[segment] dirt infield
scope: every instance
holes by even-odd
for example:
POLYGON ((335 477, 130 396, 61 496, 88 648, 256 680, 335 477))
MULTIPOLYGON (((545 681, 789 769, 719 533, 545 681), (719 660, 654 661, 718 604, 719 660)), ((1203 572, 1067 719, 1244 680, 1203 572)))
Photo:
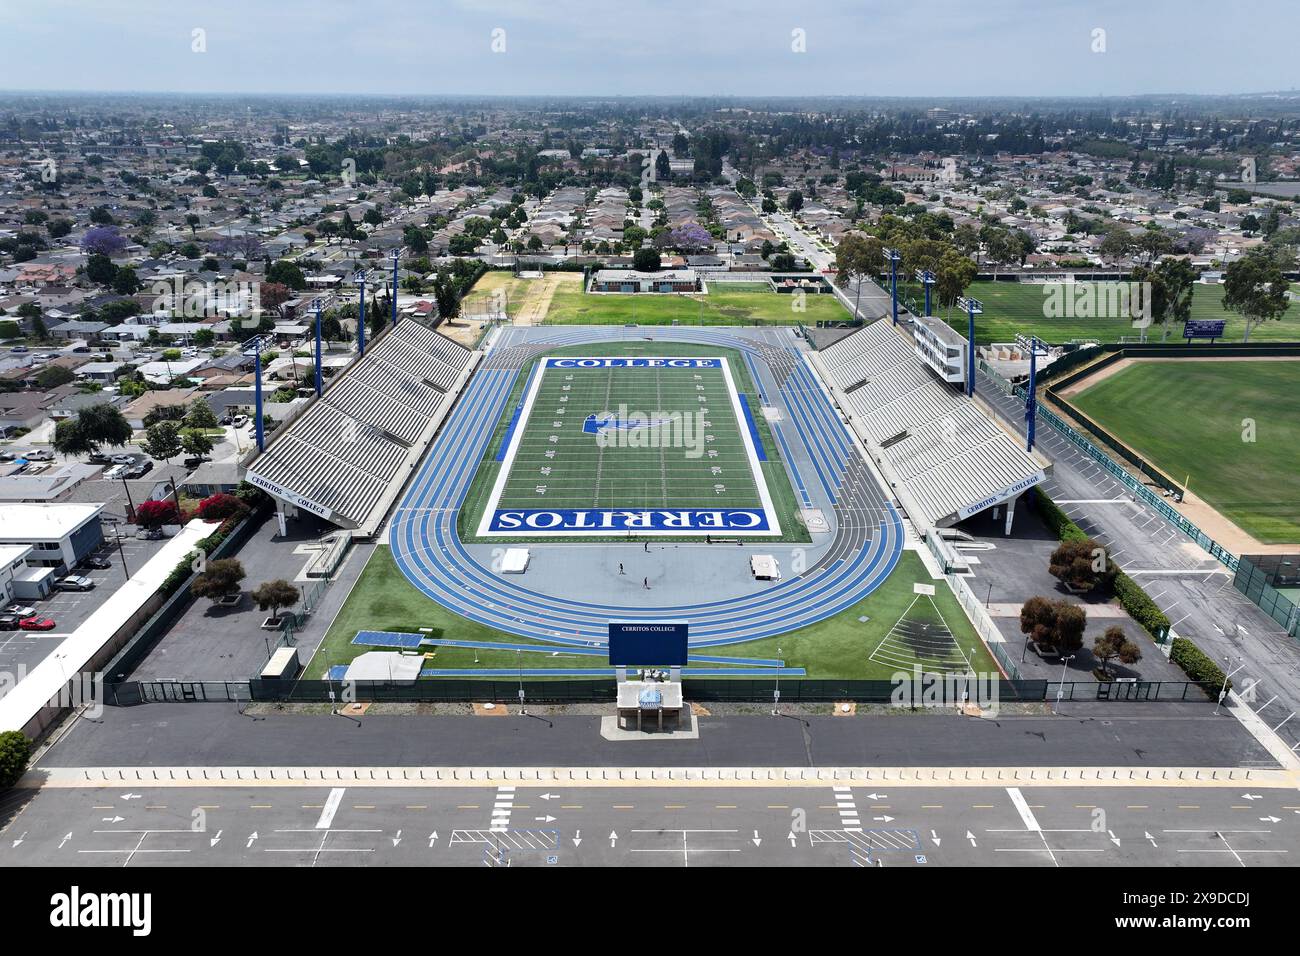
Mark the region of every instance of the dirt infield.
POLYGON ((570 284, 580 286, 582 279, 581 274, 553 272, 544 274, 544 278, 529 280, 527 294, 514 319, 514 325, 540 325, 545 319, 556 290, 562 285, 570 284))

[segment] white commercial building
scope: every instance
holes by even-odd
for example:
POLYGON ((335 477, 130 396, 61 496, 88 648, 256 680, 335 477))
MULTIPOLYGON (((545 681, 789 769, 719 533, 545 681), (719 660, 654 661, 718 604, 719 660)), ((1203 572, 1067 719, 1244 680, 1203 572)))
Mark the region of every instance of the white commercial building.
POLYGON ((99 517, 104 505, 92 503, 50 503, 46 504, 8 503, 0 507, 0 545, 30 545, 31 552, 26 559, 29 566, 55 568, 61 571, 74 569, 79 561, 98 548, 104 539, 99 517))

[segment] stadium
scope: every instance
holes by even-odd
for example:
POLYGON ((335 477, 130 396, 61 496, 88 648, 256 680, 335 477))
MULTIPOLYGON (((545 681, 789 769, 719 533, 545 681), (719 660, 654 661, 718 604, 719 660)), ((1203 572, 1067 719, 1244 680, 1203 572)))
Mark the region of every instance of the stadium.
MULTIPOLYGON (((995 508, 1010 526, 1017 498, 1047 475, 1051 463, 1030 452, 983 407, 927 368, 904 328, 883 321, 827 335, 795 325, 731 326, 491 323, 474 349, 408 318, 392 326, 249 466, 248 480, 273 495, 281 524, 310 511, 374 548, 303 677, 355 679, 375 652, 398 654, 402 678, 608 678, 612 620, 687 622, 689 660, 663 660, 689 678, 797 678, 886 679, 901 670, 1007 673, 943 579, 947 567, 920 534, 995 508)), ((617 295, 591 298, 626 309, 617 295)))

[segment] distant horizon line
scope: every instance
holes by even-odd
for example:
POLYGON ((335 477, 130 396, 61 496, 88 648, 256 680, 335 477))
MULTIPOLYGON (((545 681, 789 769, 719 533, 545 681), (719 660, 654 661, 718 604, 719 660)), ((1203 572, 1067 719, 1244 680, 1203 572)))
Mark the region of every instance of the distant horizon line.
POLYGON ((689 101, 724 100, 830 100, 853 101, 894 100, 941 100, 954 102, 996 100, 1082 100, 1189 98, 1202 99, 1227 98, 1237 99, 1300 98, 1300 89, 1241 92, 1179 92, 1175 91, 1128 93, 970 93, 957 94, 937 93, 902 94, 834 93, 565 93, 374 92, 312 91, 253 91, 122 89, 107 90, 44 88, 0 88, 0 96, 185 96, 275 98, 320 97, 324 98, 427 99, 491 99, 514 100, 564 99, 579 100, 666 100, 689 101))

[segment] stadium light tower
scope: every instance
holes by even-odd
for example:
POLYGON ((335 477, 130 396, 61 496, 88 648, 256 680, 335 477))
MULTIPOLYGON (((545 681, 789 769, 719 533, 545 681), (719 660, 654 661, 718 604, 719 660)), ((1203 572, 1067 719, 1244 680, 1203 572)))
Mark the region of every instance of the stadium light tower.
POLYGON ((322 371, 321 367, 322 357, 322 300, 318 297, 313 299, 312 306, 315 313, 315 368, 314 377, 315 391, 318 398, 322 396, 322 371))
POLYGON ((962 296, 957 299, 957 305, 967 311, 968 319, 967 393, 968 397, 974 395, 975 378, 975 332, 974 315, 983 313, 983 307, 980 301, 968 296, 962 296))
POLYGON ((929 318, 932 313, 931 309, 932 297, 932 288, 936 281, 935 274, 928 270, 918 269, 915 273, 916 280, 922 284, 924 288, 924 315, 929 318))
POLYGON ((363 269, 357 272, 353 280, 358 286, 360 295, 359 301, 358 337, 359 356, 364 358, 365 350, 365 320, 366 298, 365 294, 366 270, 363 269))
POLYGON ((390 301, 391 303, 391 323, 394 327, 398 321, 397 299, 398 281, 398 270, 400 255, 400 249, 394 249, 390 254, 392 262, 392 284, 390 301))
MULTIPOLYGON (((262 342, 262 336, 259 331, 251 340, 252 353, 255 360, 254 376, 255 394, 255 437, 259 453, 264 451, 265 440, 263 421, 263 405, 262 368, 260 358, 260 353, 262 342)), ((248 355, 250 342, 245 342, 241 349, 243 354, 248 355)), ((254 314, 260 319, 260 310, 255 310, 254 314)))
POLYGON ((886 247, 884 254, 890 266, 891 305, 892 311, 892 324, 896 325, 898 321, 897 276, 897 266, 903 256, 895 249, 886 247))
POLYGON ((1040 347, 1046 352, 1046 343, 1033 335, 1027 337, 1030 354, 1030 372, 1025 407, 1027 452, 1033 452, 1036 435, 1036 357, 1040 347))

